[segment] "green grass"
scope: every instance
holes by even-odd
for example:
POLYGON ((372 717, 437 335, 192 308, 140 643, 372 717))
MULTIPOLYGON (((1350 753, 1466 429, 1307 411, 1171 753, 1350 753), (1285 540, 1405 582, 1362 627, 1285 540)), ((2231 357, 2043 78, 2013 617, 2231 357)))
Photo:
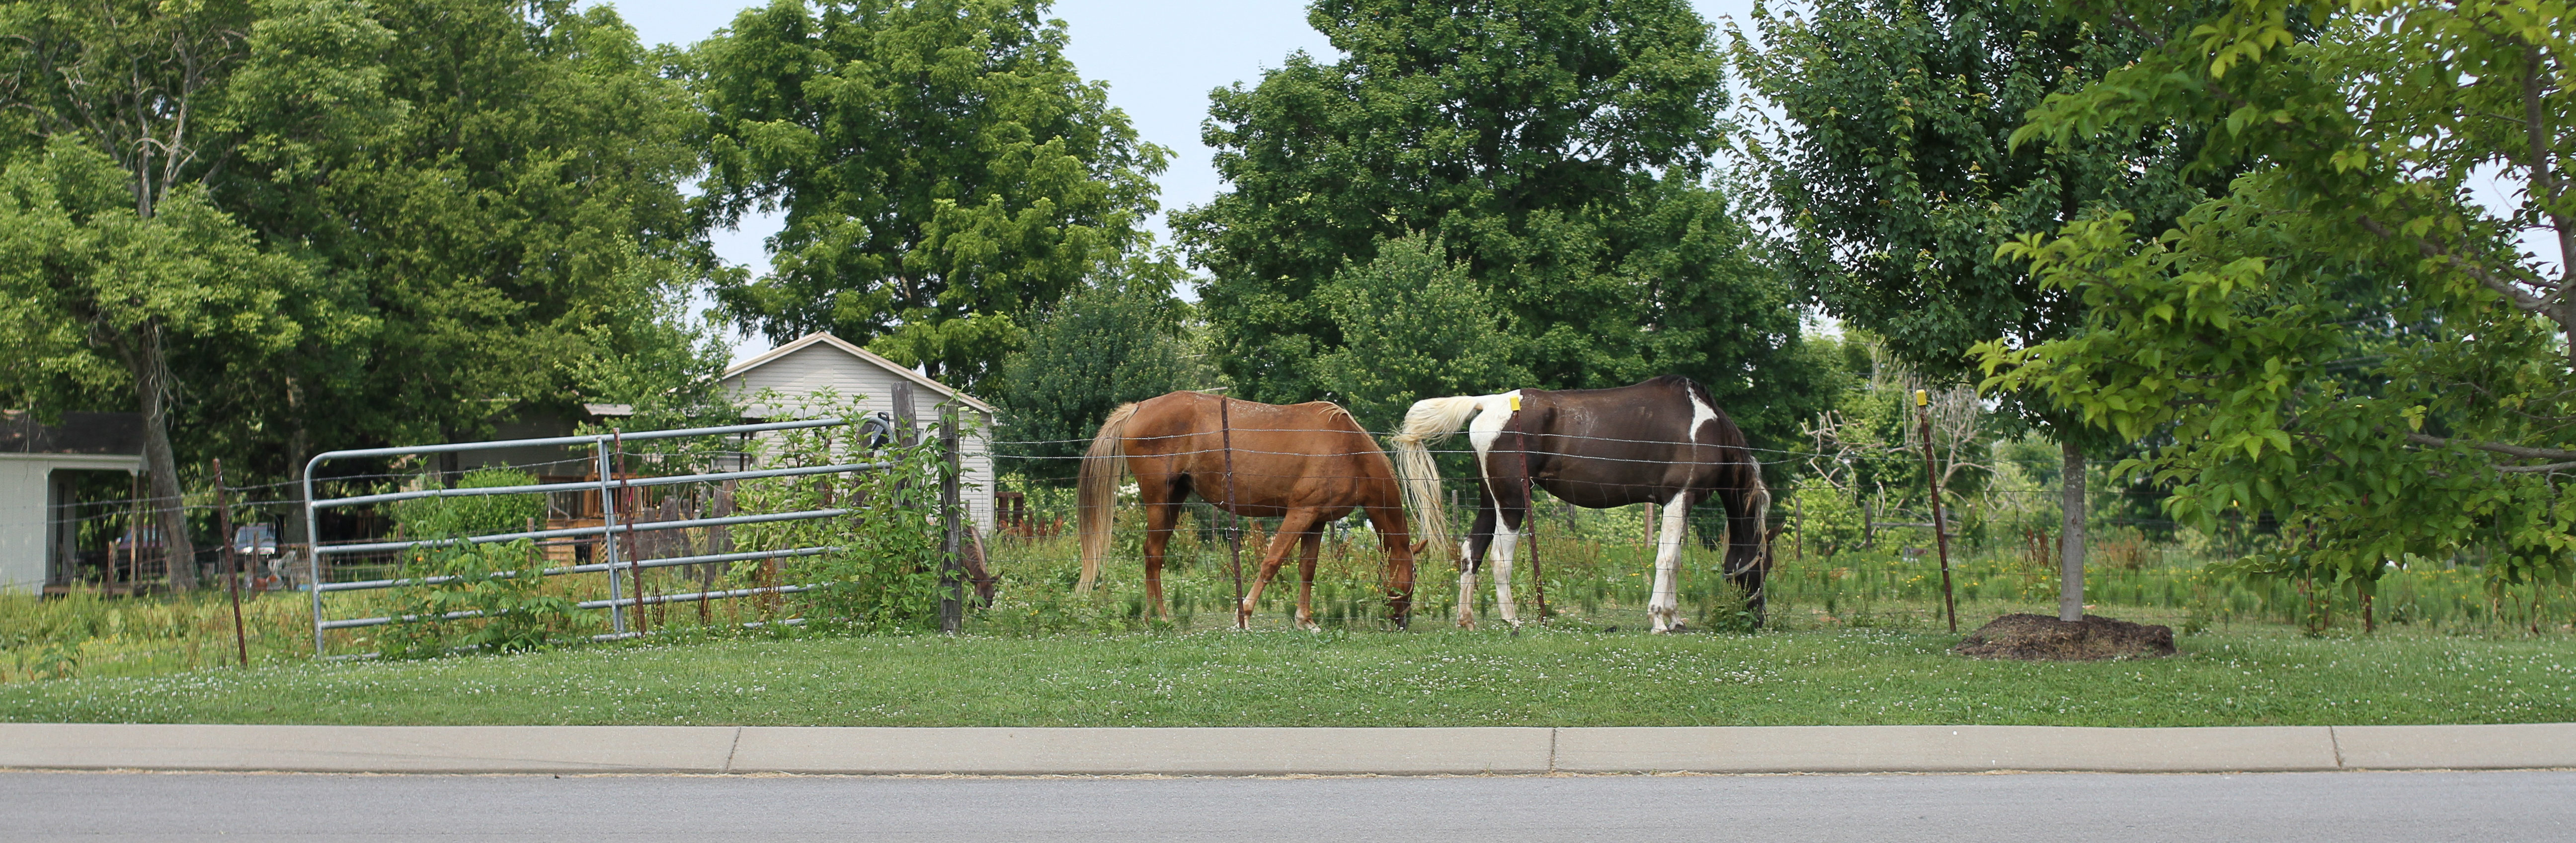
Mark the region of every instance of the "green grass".
MULTIPOLYGON (((762 611, 747 600, 716 604, 703 622, 689 604, 654 610, 652 626, 682 639, 416 662, 312 662, 307 594, 265 595, 246 606, 253 670, 231 669, 231 612, 218 594, 130 600, 0 596, 0 721, 435 724, 1075 725, 1079 726, 1872 724, 2237 725, 2576 721, 2576 594, 2559 587, 2497 586, 2473 568, 2421 565, 2382 582, 2377 635, 2362 636, 2352 589, 2216 579, 2187 557, 2137 545, 2105 554, 2086 578, 2094 613, 2177 627, 2184 656, 2160 661, 2051 665, 1967 661, 1946 653, 1934 562, 1888 550, 1783 558, 1771 581, 1770 630, 1760 634, 1642 635, 1649 549, 1629 533, 1545 534, 1546 589, 1563 625, 1513 636, 1499 631, 1489 587, 1476 594, 1486 631, 1447 630, 1457 592, 1446 566, 1425 565, 1413 633, 1384 631, 1374 539, 1361 532, 1327 544, 1317 584, 1321 634, 1284 631, 1294 585, 1269 590, 1250 633, 1230 633, 1233 581, 1224 549, 1184 530, 1167 581, 1175 623, 1150 632, 1130 530, 1094 594, 1073 595, 1076 565, 1068 538, 993 541, 1001 602, 969 617, 966 637, 706 637, 692 626, 732 627, 762 611)), ((2053 612, 2054 569, 2007 547, 1964 550, 1955 561, 1963 631, 2007 611, 2053 612)), ((1683 610, 1705 629, 1737 621, 1712 551, 1692 546, 1682 563, 1683 610)), ((394 605, 389 591, 332 594, 331 617, 383 614, 394 605)), ((333 633, 332 652, 360 654, 380 647, 374 627, 333 633)), ((597 597, 604 580, 551 578, 549 593, 597 597)), ((697 589, 669 570, 649 580, 654 592, 697 589)), ((1535 595, 1524 568, 1521 612, 1534 617, 1535 595)), ((577 633, 606 628, 596 612, 577 633)))
POLYGON ((153 677, 79 678, 0 686, 0 721, 382 724, 678 724, 984 726, 1274 726, 2012 724, 2111 726, 2534 722, 2576 721, 2576 642, 2413 636, 2314 639, 2273 633, 2217 632, 2183 638, 2181 658, 2079 665, 1969 661, 1944 652, 1954 637, 1920 632, 1822 630, 1751 635, 1651 636, 1629 632, 1205 633, 991 637, 755 638, 592 647, 507 657, 469 656, 418 662, 294 663, 153 677))

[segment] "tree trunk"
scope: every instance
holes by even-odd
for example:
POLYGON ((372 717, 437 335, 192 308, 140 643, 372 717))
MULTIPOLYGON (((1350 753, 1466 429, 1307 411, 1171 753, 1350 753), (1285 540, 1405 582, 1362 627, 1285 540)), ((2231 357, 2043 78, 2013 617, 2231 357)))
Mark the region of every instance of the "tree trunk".
POLYGON ((2059 616, 2062 621, 2080 621, 2083 617, 2083 568, 2085 549, 2086 481, 2084 455, 2081 446, 2070 440, 2062 443, 2061 507, 2062 511, 2060 558, 2061 580, 2059 616))
POLYGON ((147 323, 139 329, 133 354, 128 358, 134 374, 144 425, 144 463, 150 482, 150 496, 171 589, 178 591, 192 590, 196 584, 193 545, 188 535, 186 517, 175 465, 175 455, 168 435, 169 371, 157 324, 147 323))
MULTIPOLYGON (((289 425, 287 448, 289 493, 297 497, 297 505, 288 506, 284 532, 279 539, 280 545, 305 542, 309 533, 305 524, 306 512, 302 499, 306 465, 311 455, 310 437, 305 423, 300 384, 291 376, 285 379, 285 394, 290 410, 287 416, 289 425)), ((297 574, 299 570, 287 572, 289 576, 297 574)))

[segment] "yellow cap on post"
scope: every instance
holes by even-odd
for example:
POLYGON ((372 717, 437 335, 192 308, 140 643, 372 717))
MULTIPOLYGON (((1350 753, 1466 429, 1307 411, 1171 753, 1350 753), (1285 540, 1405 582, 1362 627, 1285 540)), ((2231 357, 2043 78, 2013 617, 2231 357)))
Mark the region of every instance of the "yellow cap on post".
POLYGON ((1915 406, 1922 407, 1928 405, 1928 390, 1919 389, 1914 391, 1915 406))

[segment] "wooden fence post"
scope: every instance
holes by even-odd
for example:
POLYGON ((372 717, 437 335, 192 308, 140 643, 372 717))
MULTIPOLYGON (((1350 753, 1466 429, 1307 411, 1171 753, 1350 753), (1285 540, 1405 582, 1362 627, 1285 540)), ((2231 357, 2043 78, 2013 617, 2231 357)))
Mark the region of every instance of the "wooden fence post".
POLYGON ((940 444, 942 456, 941 487, 941 512, 943 531, 940 582, 940 625, 943 633, 955 634, 962 625, 962 591, 963 579, 960 504, 960 442, 957 428, 959 415, 953 401, 942 406, 940 444))
POLYGON ((1932 522, 1940 563, 1945 611, 1950 633, 1957 634, 1957 624, 1947 541, 1946 521, 1941 499, 1940 476, 1934 464, 1931 419, 1928 404, 1928 390, 1917 389, 1915 393, 1915 403, 1920 412, 1923 454, 1931 500, 1932 522))
POLYGON ((222 541, 219 551, 224 567, 236 635, 237 650, 242 667, 248 668, 245 631, 240 600, 240 568, 229 509, 226 504, 223 469, 220 460, 216 458, 213 462, 213 484, 219 536, 222 541))
POLYGON ((918 441, 916 427, 916 410, 912 385, 907 381, 898 380, 888 392, 892 407, 892 418, 895 423, 896 445, 909 447, 918 441))

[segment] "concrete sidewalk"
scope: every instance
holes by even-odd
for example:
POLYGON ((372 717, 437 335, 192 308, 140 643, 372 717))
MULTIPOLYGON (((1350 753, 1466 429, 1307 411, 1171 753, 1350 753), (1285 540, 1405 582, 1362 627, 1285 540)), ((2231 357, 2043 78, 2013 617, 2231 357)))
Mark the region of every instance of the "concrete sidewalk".
POLYGON ((2145 728, 1958 726, 1530 728, 927 728, 747 727, 402 727, 94 724, 0 724, 0 768, 429 773, 729 773, 1071 775, 1490 774, 1703 772, 1961 772, 1994 771, 2197 772, 2535 768, 2576 767, 2576 724, 2417 726, 2145 728))

